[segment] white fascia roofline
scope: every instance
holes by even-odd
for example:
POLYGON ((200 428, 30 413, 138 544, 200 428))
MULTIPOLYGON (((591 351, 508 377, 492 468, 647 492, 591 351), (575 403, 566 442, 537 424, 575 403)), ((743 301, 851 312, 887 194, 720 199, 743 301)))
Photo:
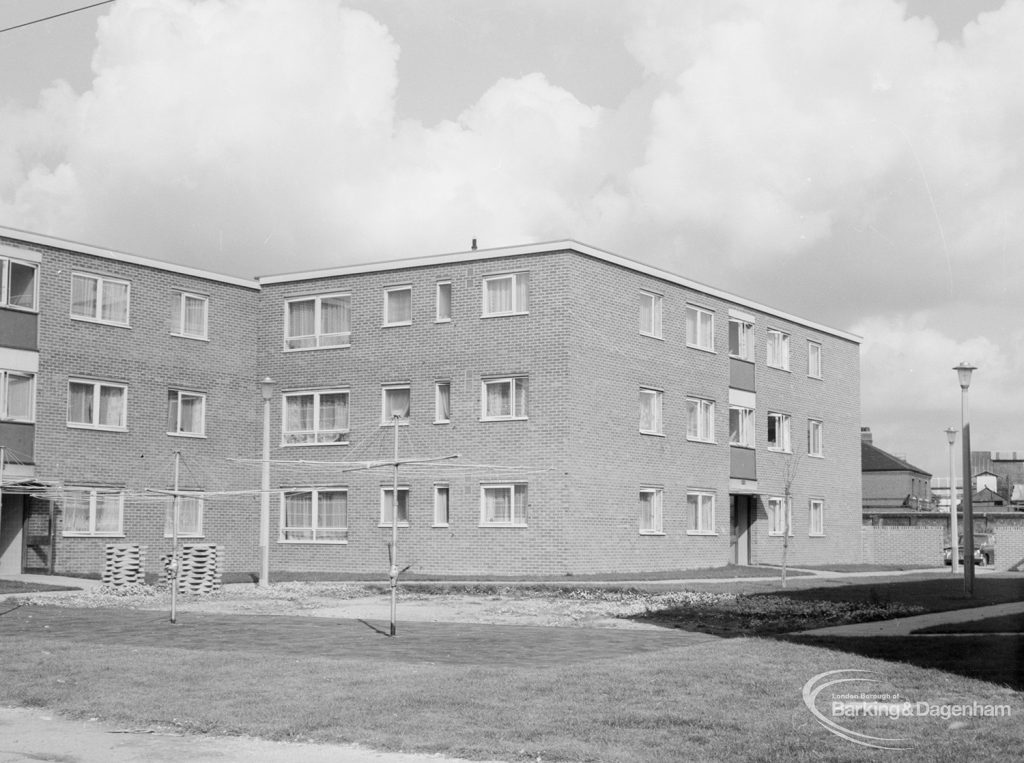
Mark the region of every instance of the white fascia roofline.
POLYGON ((524 245, 475 250, 373 263, 365 263, 320 270, 258 277, 257 281, 262 285, 279 284, 375 272, 381 272, 434 265, 478 261, 560 251, 572 251, 730 302, 736 305, 750 309, 859 344, 863 339, 858 335, 826 326, 758 303, 634 260, 629 259, 570 239, 524 245))
POLYGON ((50 236, 43 235, 0 225, 0 236, 25 242, 103 258, 181 274, 256 290, 260 290, 260 284, 255 280, 242 278, 201 270, 163 261, 147 258, 50 236))

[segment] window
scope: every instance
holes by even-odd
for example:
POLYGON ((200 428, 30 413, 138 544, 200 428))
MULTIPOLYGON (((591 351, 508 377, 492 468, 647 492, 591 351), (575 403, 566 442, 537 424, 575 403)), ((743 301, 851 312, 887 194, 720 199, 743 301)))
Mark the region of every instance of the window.
POLYGON ((687 345, 696 348, 710 351, 714 351, 714 317, 713 313, 705 309, 694 306, 688 305, 686 309, 686 319, 687 345))
POLYGON ((347 444, 349 431, 349 392, 345 390, 330 390, 326 391, 290 393, 283 395, 283 410, 282 445, 334 444, 347 444))
POLYGON ((753 409, 736 406, 731 406, 729 411, 730 419, 730 445, 755 448, 755 413, 753 409))
POLYGON ((434 514, 433 525, 436 527, 447 527, 449 524, 450 508, 450 489, 449 485, 434 485, 434 514))
POLYGON ((187 392, 176 390, 168 390, 168 434, 194 436, 204 436, 205 404, 205 395, 199 393, 187 392))
POLYGON ((754 324, 749 321, 731 316, 729 323, 729 354, 733 357, 744 360, 753 361, 755 357, 755 347, 754 324))
POLYGON ((451 414, 451 385, 449 381, 435 382, 435 423, 449 423, 451 414))
MULTIPOLYGON (((394 514, 394 501, 393 497, 394 489, 391 487, 381 487, 381 518, 380 522, 381 526, 392 526, 394 514)), ((409 522, 409 487, 398 487, 398 525, 407 526, 409 522)))
POLYGON ((662 391, 641 388, 639 396, 640 406, 640 432, 647 434, 662 434, 662 391))
POLYGON ((640 334, 658 338, 662 338, 662 295, 641 291, 640 296, 640 334))
POLYGON ((481 487, 481 525, 492 526, 527 526, 527 484, 501 484, 499 485, 485 485, 481 487))
POLYGON ((523 419, 527 418, 527 397, 528 381, 526 377, 510 377, 504 378, 482 380, 482 420, 500 420, 523 419))
POLYGON ((452 320, 452 283, 449 281, 439 281, 436 286, 436 322, 447 322, 452 320))
POLYGON ((384 326, 397 326, 410 325, 412 320, 411 303, 412 286, 405 286, 387 287, 384 291, 384 326))
POLYGON ((776 536, 782 536, 788 528, 788 535, 793 536, 792 509, 792 503, 791 499, 779 497, 769 497, 767 506, 768 514, 769 535, 776 536))
POLYGON ((127 386, 122 384, 72 379, 69 383, 68 408, 67 422, 69 426, 113 430, 123 430, 127 429, 126 410, 127 386))
POLYGON ((714 518, 715 498, 714 494, 705 492, 687 493, 688 521, 688 534, 715 534, 714 518))
POLYGON ((130 283, 122 280, 79 273, 72 273, 72 284, 71 314, 73 318, 117 325, 128 326, 129 316, 130 283))
POLYGON ((659 488, 651 488, 639 490, 639 534, 662 534, 662 510, 663 490, 659 488))
POLYGON ((815 378, 822 378, 822 348, 821 344, 812 341, 808 341, 808 376, 815 378))
MULTIPOLYGON (((203 499, 197 496, 178 496, 178 514, 177 537, 202 537, 202 527, 203 499)), ((174 536, 174 500, 169 500, 166 506, 164 536, 169 538, 174 536)))
POLYGON ((487 317, 520 314, 528 312, 529 294, 529 274, 524 272, 492 276, 483 278, 483 317, 487 317))
POLYGON ((37 309, 37 268, 35 264, 7 258, 0 256, 0 306, 29 310, 33 311, 37 309))
POLYGON ((350 345, 351 299, 350 294, 332 294, 288 300, 285 304, 285 350, 313 349, 327 347, 341 347, 350 345))
POLYGON ((714 442, 714 402, 709 400, 694 398, 687 398, 686 402, 687 408, 687 439, 706 442, 714 442))
POLYGON ((207 339, 208 297, 185 292, 176 292, 172 296, 172 334, 188 338, 207 339))
POLYGON ((774 413, 768 413, 768 445, 769 449, 790 452, 791 448, 790 416, 786 414, 774 413))
POLYGON ((409 385, 391 385, 382 388, 382 426, 394 425, 396 417, 398 424, 403 425, 408 424, 410 415, 411 389, 409 385))
POLYGON ((343 488, 325 488, 321 489, 287 491, 282 494, 280 535, 278 540, 285 542, 343 543, 347 541, 348 492, 343 488))
POLYGON ((123 493, 110 489, 68 488, 63 503, 63 534, 67 536, 122 536, 123 493))
POLYGON ((35 378, 33 374, 15 371, 0 370, 0 420, 27 422, 34 422, 34 384, 35 378))
POLYGON ((790 336, 783 332, 772 329, 768 329, 767 336, 767 359, 766 361, 768 366, 788 371, 790 368, 790 336))
POLYGON ((811 499, 809 502, 809 535, 814 536, 824 536, 824 501, 819 499, 811 499))
POLYGON ((807 444, 809 456, 823 457, 823 422, 814 419, 808 421, 808 437, 807 444))

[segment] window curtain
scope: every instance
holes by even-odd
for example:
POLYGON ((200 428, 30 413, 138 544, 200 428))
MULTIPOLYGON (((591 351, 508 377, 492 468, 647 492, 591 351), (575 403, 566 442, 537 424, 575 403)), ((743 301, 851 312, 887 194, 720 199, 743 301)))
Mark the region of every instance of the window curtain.
MULTIPOLYGON (((178 536, 201 536, 201 509, 202 503, 201 498, 182 496, 178 498, 178 536)), ((165 535, 173 535, 174 499, 167 504, 165 520, 165 535)))
POLYGON ((436 416, 439 421, 446 421, 450 420, 450 383, 437 384, 437 409, 436 416))
POLYGON ((516 300, 515 309, 518 311, 527 311, 529 299, 529 273, 517 273, 515 277, 516 291, 516 300))
POLYGON ((312 539, 312 492, 307 492, 285 493, 285 501, 284 534, 286 539, 312 539))
POLYGON ((31 309, 35 307, 35 280, 36 268, 16 262, 11 262, 9 278, 9 304, 15 306, 31 309))
POLYGON ((515 523, 525 524, 527 517, 527 490, 525 486, 516 485, 514 489, 514 506, 515 504, 514 519, 515 523))
POLYGON ((180 400, 180 422, 178 431, 185 433, 198 434, 202 433, 203 415, 202 417, 203 397, 182 394, 180 400))
POLYGON ((173 433, 179 432, 179 421, 178 413, 179 407, 179 393, 173 390, 168 392, 168 414, 167 431, 173 433))
POLYGON ((121 528, 121 493, 108 493, 96 492, 96 512, 95 529, 96 533, 113 534, 119 533, 121 528))
POLYGON ((642 431, 653 432, 659 431, 656 407, 657 405, 657 398, 654 393, 642 391, 640 394, 640 405, 641 409, 640 422, 640 427, 642 431))
POLYGON ((515 416, 524 418, 527 414, 527 380, 524 378, 518 378, 514 380, 515 392, 515 416))
POLYGON ((440 525, 449 523, 450 488, 446 487, 435 487, 435 502, 434 523, 440 525))
POLYGON ((184 320, 182 328, 182 333, 192 336, 205 336, 206 308, 206 300, 198 298, 187 296, 184 296, 184 320))
POLYGON ((411 321, 411 290, 405 289, 398 290, 387 292, 387 323, 399 323, 411 321))
POLYGON ((94 318, 97 314, 97 283, 95 279, 79 276, 72 276, 72 314, 76 316, 94 318))
POLYGON ((119 427, 124 426, 124 390, 118 387, 101 386, 100 391, 99 419, 98 424, 102 426, 119 427))
POLYGON ((509 488, 485 488, 484 499, 486 521, 497 523, 512 523, 512 502, 509 488))
POLYGON ((68 420, 73 423, 92 424, 94 387, 90 384, 71 382, 69 386, 68 413, 68 420))
POLYGON ((313 419, 314 401, 312 395, 294 395, 286 398, 285 411, 285 428, 287 432, 304 432, 313 430, 313 419))
POLYGON ((27 420, 32 420, 32 402, 33 376, 13 373, 8 373, 7 378, 7 386, 6 415, 12 419, 27 420))
POLYGON ((502 313, 513 312, 514 308, 513 298, 514 292, 514 279, 510 277, 493 279, 486 282, 487 294, 488 313, 502 313))
POLYGON ((90 497, 88 492, 68 492, 63 503, 63 523, 65 532, 82 533, 89 533, 90 497))
POLYGON ((328 344, 345 343, 337 340, 346 340, 350 331, 350 320, 351 316, 350 301, 349 297, 332 297, 321 300, 321 335, 325 337, 332 336, 334 340, 323 339, 321 344, 328 344))
POLYGON ((129 289, 128 284, 113 282, 105 282, 103 286, 102 319, 119 323, 127 323, 128 317, 128 301, 129 289))
POLYGON ((640 495, 640 529, 649 530, 654 528, 654 493, 650 492, 642 492, 640 495))
MULTIPOLYGON (((393 520, 394 503, 393 496, 393 489, 388 488, 382 491, 382 524, 388 525, 392 524, 393 520)), ((408 523, 408 490, 399 489, 398 496, 398 523, 408 523)))
POLYGON ((321 395, 319 414, 319 431, 324 432, 335 432, 348 429, 348 395, 344 393, 331 393, 321 395))
POLYGON ((511 383, 504 381, 499 382, 490 382, 486 384, 486 413, 487 417, 495 417, 510 416, 512 413, 511 400, 511 383))
POLYGON ((439 284, 437 288, 437 309, 436 318, 439 320, 447 320, 451 318, 451 304, 452 286, 449 282, 448 284, 439 284))
POLYGON ((410 390, 406 388, 396 388, 385 390, 385 413, 389 422, 396 416, 400 419, 407 419, 410 414, 410 390))
POLYGON ((321 491, 319 494, 317 539, 326 540, 337 540, 345 538, 347 525, 347 493, 343 491, 321 491))
MULTIPOLYGON (((312 337, 315 333, 315 304, 313 299, 288 303, 288 338, 312 337)), ((288 346, 313 346, 305 343, 295 343, 288 346)))

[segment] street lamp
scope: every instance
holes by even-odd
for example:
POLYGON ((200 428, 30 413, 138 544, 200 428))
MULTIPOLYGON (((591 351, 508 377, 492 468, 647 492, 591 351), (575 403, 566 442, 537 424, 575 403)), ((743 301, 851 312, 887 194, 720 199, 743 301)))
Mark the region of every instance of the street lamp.
POLYGON ((269 494, 270 482, 270 403, 274 387, 274 381, 268 375, 260 383, 261 393, 263 401, 263 427, 260 524, 259 535, 260 568, 258 585, 266 588, 269 584, 269 550, 270 498, 269 494))
POLYGON ((951 427, 945 430, 949 447, 949 498, 951 545, 951 571, 955 576, 959 571, 958 515, 955 497, 954 447, 958 431, 951 427))
POLYGON ((955 367, 962 392, 962 410, 961 423, 963 459, 962 485, 963 497, 964 573, 965 594, 971 598, 974 594, 974 554, 972 477, 970 447, 970 427, 968 409, 968 390, 975 367, 966 362, 962 362, 955 367))

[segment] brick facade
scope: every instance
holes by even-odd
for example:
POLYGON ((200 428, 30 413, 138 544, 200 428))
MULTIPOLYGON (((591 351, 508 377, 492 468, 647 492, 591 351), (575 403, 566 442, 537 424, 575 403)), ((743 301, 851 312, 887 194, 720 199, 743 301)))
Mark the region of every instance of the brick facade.
POLYGON ((411 403, 408 422, 397 428, 399 461, 398 482, 408 493, 408 522, 399 528, 398 566, 420 575, 503 576, 645 573, 724 565, 732 559, 730 495, 750 495, 753 508, 739 561, 773 564, 781 561, 782 538, 768 533, 767 497, 791 496, 793 522, 787 560, 793 565, 860 561, 859 352, 856 338, 574 243, 513 248, 269 278, 248 283, 93 250, 19 242, 41 253, 35 477, 58 489, 30 501, 32 523, 56 508, 51 565, 56 572, 99 574, 107 538, 66 536, 59 496, 68 487, 115 489, 125 493, 123 533, 113 542, 145 544, 150 564, 171 546, 163 531, 166 498, 151 491, 172 488, 174 452, 181 453, 181 488, 205 493, 202 542, 225 546, 225 573, 239 578, 258 571, 262 414, 257 379, 270 376, 270 576, 385 576, 392 528, 382 522, 381 490, 392 485, 395 426, 381 422, 384 385, 408 385, 411 403), (730 440, 729 310, 740 310, 752 321, 756 350, 752 364, 756 440, 743 456, 756 463, 756 479, 737 483, 730 440), (312 349, 285 348, 287 299, 347 294, 351 311, 349 344, 312 349), (345 444, 284 444, 285 395, 347 392, 348 428, 345 444), (284 539, 283 495, 313 490, 346 492, 345 530, 322 541, 284 539), (68 427, 68 379, 100 380, 128 387, 128 425, 124 432, 68 427), (130 328, 71 319, 68 306, 73 271, 131 282, 130 328), (529 274, 528 308, 509 315, 482 317, 485 277, 513 273, 529 274), (205 394, 207 419, 203 439, 167 434, 168 389, 205 394), (173 336, 169 302, 176 290, 209 298, 208 341, 173 336), (486 421, 482 414, 484 381, 522 379, 526 415, 486 421), (503 495, 526 495, 526 521, 491 525, 483 520, 483 489, 503 495), (713 349, 687 346, 686 305, 696 305, 714 316, 713 349), (412 290, 409 325, 384 326, 384 291, 395 286, 412 290), (708 441, 687 438, 687 397, 714 404, 708 441), (662 393, 661 433, 640 433, 640 388, 662 393), (641 289, 661 297, 661 339, 639 333, 641 289), (789 334, 789 371, 766 366, 767 330, 789 334), (791 453, 768 448, 768 411, 790 417, 791 453), (640 491, 659 491, 661 525, 641 533, 640 491), (691 530, 690 492, 715 504, 701 533, 691 530), (450 384, 450 421, 435 422, 435 384, 450 384), (437 283, 451 283, 451 319, 437 321, 437 283), (436 488, 446 487, 450 498, 448 523, 434 522, 436 488), (822 425, 823 452, 808 456, 808 420, 822 425), (808 375, 808 341, 821 348, 822 378, 808 375), (823 534, 810 533, 810 501, 823 503, 823 534))

